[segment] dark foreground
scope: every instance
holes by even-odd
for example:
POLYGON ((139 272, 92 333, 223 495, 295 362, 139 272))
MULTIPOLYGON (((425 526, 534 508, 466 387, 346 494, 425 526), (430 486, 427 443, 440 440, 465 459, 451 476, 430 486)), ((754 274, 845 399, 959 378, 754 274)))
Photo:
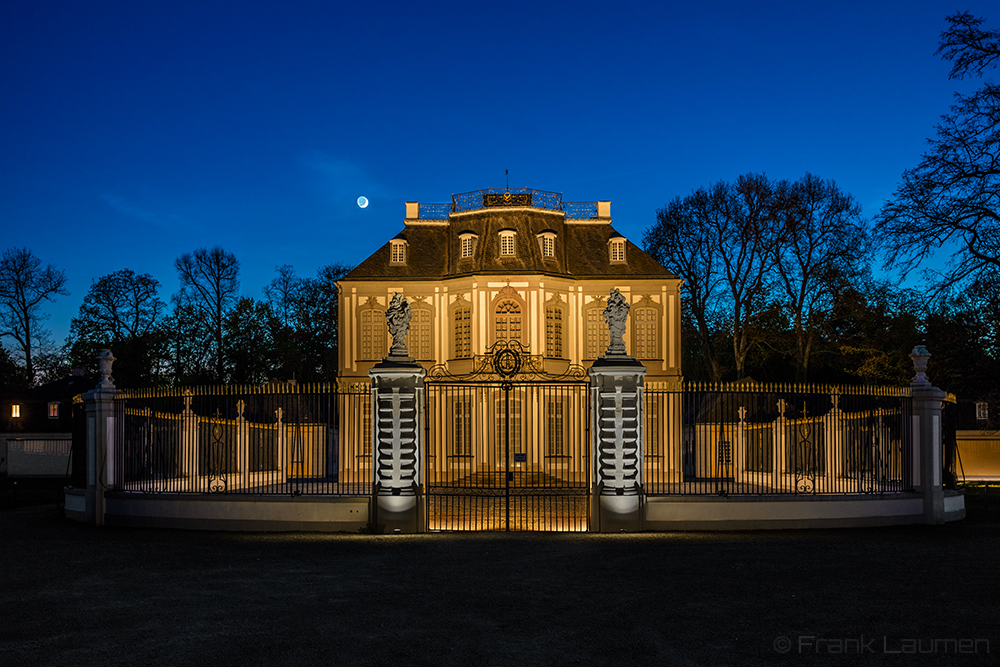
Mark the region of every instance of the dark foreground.
POLYGON ((605 665, 921 665, 993 663, 1000 654, 1000 512, 972 509, 966 521, 939 527, 712 534, 435 534, 411 536, 222 533, 87 527, 61 518, 55 506, 17 509, 0 515, 0 667, 19 665, 605 665))

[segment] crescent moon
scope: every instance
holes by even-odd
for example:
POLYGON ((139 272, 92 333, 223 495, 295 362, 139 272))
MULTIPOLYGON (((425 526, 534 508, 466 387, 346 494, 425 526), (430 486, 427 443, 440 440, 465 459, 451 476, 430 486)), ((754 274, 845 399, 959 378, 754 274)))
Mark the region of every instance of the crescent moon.
POLYGON ((367 207, 369 203, 368 199, 364 196, 360 196, 357 200, 357 205, 362 209, 367 207))

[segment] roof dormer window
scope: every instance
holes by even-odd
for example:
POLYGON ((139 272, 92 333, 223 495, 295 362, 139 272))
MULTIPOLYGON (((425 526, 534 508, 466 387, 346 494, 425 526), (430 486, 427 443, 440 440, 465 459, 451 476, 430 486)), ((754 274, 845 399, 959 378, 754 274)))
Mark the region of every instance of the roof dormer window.
POLYGON ((464 232, 459 235, 460 243, 460 259, 474 258, 477 235, 471 232, 464 232))
POLYGON ((514 256, 516 245, 515 246, 516 231, 508 229, 499 231, 500 249, 500 256, 514 256))
POLYGON ((390 243, 390 264, 399 265, 406 263, 406 241, 394 239, 390 243))
POLYGON ((624 263, 626 259, 625 254, 625 237, 614 237, 609 240, 609 258, 611 263, 624 263))
POLYGON ((556 233, 551 230, 547 230, 537 234, 542 257, 555 257, 555 243, 556 233))

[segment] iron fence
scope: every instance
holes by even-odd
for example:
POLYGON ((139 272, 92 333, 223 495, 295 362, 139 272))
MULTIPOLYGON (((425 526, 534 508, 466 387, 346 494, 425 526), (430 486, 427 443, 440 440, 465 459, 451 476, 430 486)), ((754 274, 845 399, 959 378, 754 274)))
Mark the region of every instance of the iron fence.
POLYGON ((578 220, 585 219, 592 219, 598 217, 598 206, 596 201, 591 202, 564 202, 563 205, 566 219, 574 219, 578 220))
POLYGON ((908 389, 864 387, 839 388, 796 385, 714 384, 696 383, 678 384, 651 383, 645 388, 644 451, 645 492, 650 495, 878 494, 913 490, 913 439, 911 435, 912 405, 908 389))
POLYGON ((370 385, 366 382, 326 384, 274 384, 259 386, 220 386, 184 389, 121 391, 115 396, 113 439, 107 472, 110 489, 148 493, 211 493, 275 495, 370 495, 372 482, 370 385))

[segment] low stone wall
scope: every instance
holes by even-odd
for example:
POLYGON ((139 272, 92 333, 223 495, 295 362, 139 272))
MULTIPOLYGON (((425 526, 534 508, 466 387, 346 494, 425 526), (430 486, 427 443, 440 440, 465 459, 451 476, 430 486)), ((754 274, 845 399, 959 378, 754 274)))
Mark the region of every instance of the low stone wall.
MULTIPOLYGON (((116 492, 106 492, 105 497, 105 526, 160 527, 191 529, 247 531, 283 531, 356 532, 368 526, 370 497, 284 497, 168 494, 146 495, 116 492)), ((77 494, 67 490, 66 517, 83 520, 85 505, 77 500, 77 494)))
MULTIPOLYGON (((863 496, 759 496, 725 497, 670 496, 646 498, 644 504, 644 528, 651 531, 706 530, 749 530, 879 526, 925 523, 923 494, 908 493, 902 494, 863 496)), ((945 521, 959 520, 965 517, 964 493, 947 491, 945 495, 945 521)))

